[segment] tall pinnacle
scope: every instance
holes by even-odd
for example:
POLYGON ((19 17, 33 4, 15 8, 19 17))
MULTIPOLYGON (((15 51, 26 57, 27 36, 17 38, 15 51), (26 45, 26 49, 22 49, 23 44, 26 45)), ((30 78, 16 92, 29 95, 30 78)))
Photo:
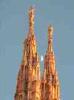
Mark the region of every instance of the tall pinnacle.
POLYGON ((50 69, 53 74, 55 70, 55 59, 53 47, 53 27, 50 25, 48 28, 48 42, 47 55, 49 59, 48 61, 48 65, 50 65, 50 69), (52 63, 53 61, 53 65, 52 67, 52 63))
POLYGON ((34 21, 35 13, 35 9, 32 7, 30 7, 29 12, 29 34, 34 34, 34 21))
POLYGON ((36 41, 34 33, 34 8, 31 7, 29 10, 29 32, 27 37, 24 42, 24 47, 22 61, 18 74, 17 82, 16 91, 15 95, 14 100, 41 100, 41 96, 40 81, 41 83, 40 78, 40 66, 39 59, 36 47, 37 45, 36 46, 36 41))
POLYGON ((48 52, 52 52, 53 50, 53 27, 50 25, 48 28, 48 52))
POLYGON ((41 95, 42 99, 40 100, 60 100, 60 89, 58 75, 56 69, 55 61, 55 57, 53 47, 53 28, 54 27, 50 26, 48 28, 48 47, 45 55, 44 62, 44 70, 42 82, 42 90, 41 88, 42 94, 41 92, 42 97, 41 95))

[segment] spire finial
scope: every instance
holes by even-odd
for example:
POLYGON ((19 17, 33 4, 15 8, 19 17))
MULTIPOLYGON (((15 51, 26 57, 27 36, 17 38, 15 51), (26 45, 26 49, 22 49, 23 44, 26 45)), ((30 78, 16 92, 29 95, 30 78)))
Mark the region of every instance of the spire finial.
POLYGON ((29 10, 29 33, 34 34, 34 23, 35 11, 34 7, 31 6, 29 10))
POLYGON ((53 51, 52 40, 53 42, 53 28, 50 24, 48 27, 48 51, 51 52, 53 51))

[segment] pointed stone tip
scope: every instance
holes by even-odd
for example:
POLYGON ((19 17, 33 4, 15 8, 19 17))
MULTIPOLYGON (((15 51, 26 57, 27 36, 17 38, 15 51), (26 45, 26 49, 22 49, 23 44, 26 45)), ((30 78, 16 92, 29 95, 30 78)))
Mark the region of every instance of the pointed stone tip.
POLYGON ((53 32, 53 27, 54 26, 50 25, 48 27, 48 32, 53 32))
POLYGON ((46 51, 53 52, 53 28, 50 24, 48 27, 48 50, 46 51))
POLYGON ((34 13, 35 11, 35 6, 30 6, 29 11, 29 13, 32 12, 34 13))

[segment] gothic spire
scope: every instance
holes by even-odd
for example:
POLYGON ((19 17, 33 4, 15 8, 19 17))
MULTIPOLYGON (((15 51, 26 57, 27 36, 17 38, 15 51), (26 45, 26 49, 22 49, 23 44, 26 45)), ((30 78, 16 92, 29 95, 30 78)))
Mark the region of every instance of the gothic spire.
POLYGON ((28 36, 25 40, 24 43, 24 47, 22 61, 18 75, 17 82, 16 91, 15 95, 14 100, 41 100, 41 92, 40 85, 41 87, 40 81, 41 83, 40 78, 40 67, 39 58, 36 47, 37 46, 35 37, 34 32, 34 9, 32 6, 29 10, 29 31, 28 36))
POLYGON ((45 55, 44 62, 44 70, 42 84, 42 91, 43 91, 41 95, 42 95, 41 98, 42 96, 42 100, 60 100, 60 90, 59 81, 56 69, 55 65, 56 67, 55 62, 55 58, 53 48, 53 27, 50 25, 48 28, 48 47, 45 55))

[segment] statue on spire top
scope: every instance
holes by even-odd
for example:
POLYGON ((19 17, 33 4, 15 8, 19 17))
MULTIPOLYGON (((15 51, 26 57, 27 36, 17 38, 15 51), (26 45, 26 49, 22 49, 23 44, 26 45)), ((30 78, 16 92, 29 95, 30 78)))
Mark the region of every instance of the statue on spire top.
POLYGON ((34 7, 31 6, 29 10, 29 34, 34 34, 34 23, 35 11, 34 7))

